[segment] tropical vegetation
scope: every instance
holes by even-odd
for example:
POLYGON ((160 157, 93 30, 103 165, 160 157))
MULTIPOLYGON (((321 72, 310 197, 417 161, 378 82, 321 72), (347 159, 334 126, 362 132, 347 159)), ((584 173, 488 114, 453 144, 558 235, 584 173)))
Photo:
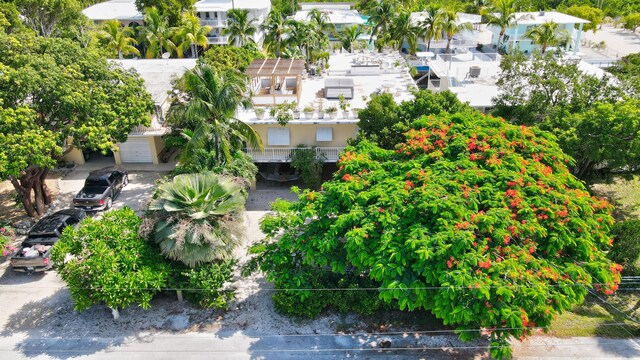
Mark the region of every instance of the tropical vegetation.
POLYGON ((227 12, 228 20, 227 27, 223 30, 222 34, 229 37, 229 41, 238 46, 242 46, 249 42, 253 42, 253 36, 258 29, 256 25, 256 19, 249 19, 249 10, 239 9, 232 9, 227 12))
POLYGON ((541 53, 544 54, 548 47, 561 45, 568 42, 570 40, 570 36, 566 29, 561 28, 559 24, 554 22, 545 22, 543 24, 533 27, 526 32, 524 36, 532 41, 532 43, 540 46, 541 53))

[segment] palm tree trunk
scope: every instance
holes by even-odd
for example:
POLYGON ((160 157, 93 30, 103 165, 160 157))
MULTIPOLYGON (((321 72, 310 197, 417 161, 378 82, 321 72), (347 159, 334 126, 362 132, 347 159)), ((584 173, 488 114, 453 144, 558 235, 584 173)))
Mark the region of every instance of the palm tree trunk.
POLYGON ((431 41, 432 40, 430 36, 427 43, 427 52, 430 51, 430 47, 431 41))
POLYGON ((118 53, 119 59, 123 59, 123 52, 120 50, 118 50, 118 53))
POLYGON ((216 161, 219 163, 220 161, 220 140, 218 134, 216 133, 214 138, 215 144, 216 161))
POLYGON ((450 51, 450 43, 452 39, 450 38, 448 38, 447 41, 447 45, 445 50, 445 54, 446 53, 448 54, 450 51))
POLYGON ((197 54, 196 45, 192 43, 191 45, 191 49, 192 57, 195 58, 197 57, 197 54))

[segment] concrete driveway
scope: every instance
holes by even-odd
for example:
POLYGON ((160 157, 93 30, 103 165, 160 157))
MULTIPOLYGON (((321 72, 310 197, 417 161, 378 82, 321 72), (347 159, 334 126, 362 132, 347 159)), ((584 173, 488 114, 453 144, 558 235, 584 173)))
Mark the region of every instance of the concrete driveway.
MULTIPOLYGON (((114 200, 113 205, 113 209, 120 209, 127 206, 138 212, 142 210, 151 197, 155 188, 155 181, 167 174, 167 172, 155 171, 147 171, 129 170, 129 183, 114 200)), ((56 202, 56 208, 66 208, 71 206, 73 197, 82 189, 84 182, 92 168, 79 167, 63 178, 59 180, 59 196, 56 202)))

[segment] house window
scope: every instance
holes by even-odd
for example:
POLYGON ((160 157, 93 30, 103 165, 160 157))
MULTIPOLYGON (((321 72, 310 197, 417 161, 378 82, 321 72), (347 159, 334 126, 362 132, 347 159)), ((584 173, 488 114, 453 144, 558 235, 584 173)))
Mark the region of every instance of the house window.
POLYGON ((210 19, 210 13, 209 12, 205 12, 205 17, 206 19, 210 19))
POLYGON ((268 145, 273 146, 286 146, 290 145, 290 128, 277 127, 279 128, 268 128, 268 145))
POLYGON ((214 18, 217 19, 218 18, 218 14, 216 11, 214 14, 214 18))
POLYGON ((316 141, 319 142, 331 142, 332 140, 332 128, 328 127, 329 128, 318 128, 316 131, 316 141))

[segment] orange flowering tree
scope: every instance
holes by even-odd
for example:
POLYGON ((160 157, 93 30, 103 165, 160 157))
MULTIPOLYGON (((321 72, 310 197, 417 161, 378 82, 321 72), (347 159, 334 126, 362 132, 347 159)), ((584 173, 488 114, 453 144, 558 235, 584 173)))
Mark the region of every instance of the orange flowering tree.
POLYGON ((606 201, 590 196, 583 184, 566 169, 572 160, 563 153, 550 135, 534 128, 511 125, 504 120, 477 114, 458 114, 441 117, 424 117, 416 122, 396 150, 383 150, 365 141, 347 149, 339 161, 339 170, 331 181, 324 183, 321 191, 305 191, 295 203, 277 202, 274 213, 261 223, 268 238, 255 248, 257 265, 277 287, 290 290, 288 294, 303 303, 314 296, 306 289, 318 286, 315 277, 322 273, 342 274, 352 272, 377 284, 379 298, 401 309, 427 309, 448 325, 454 325, 463 340, 490 333, 492 356, 509 357, 508 338, 522 338, 538 327, 547 328, 556 314, 582 302, 591 287, 609 295, 618 288, 621 267, 606 258, 605 253, 612 243, 608 228, 612 225, 611 207, 606 201))

